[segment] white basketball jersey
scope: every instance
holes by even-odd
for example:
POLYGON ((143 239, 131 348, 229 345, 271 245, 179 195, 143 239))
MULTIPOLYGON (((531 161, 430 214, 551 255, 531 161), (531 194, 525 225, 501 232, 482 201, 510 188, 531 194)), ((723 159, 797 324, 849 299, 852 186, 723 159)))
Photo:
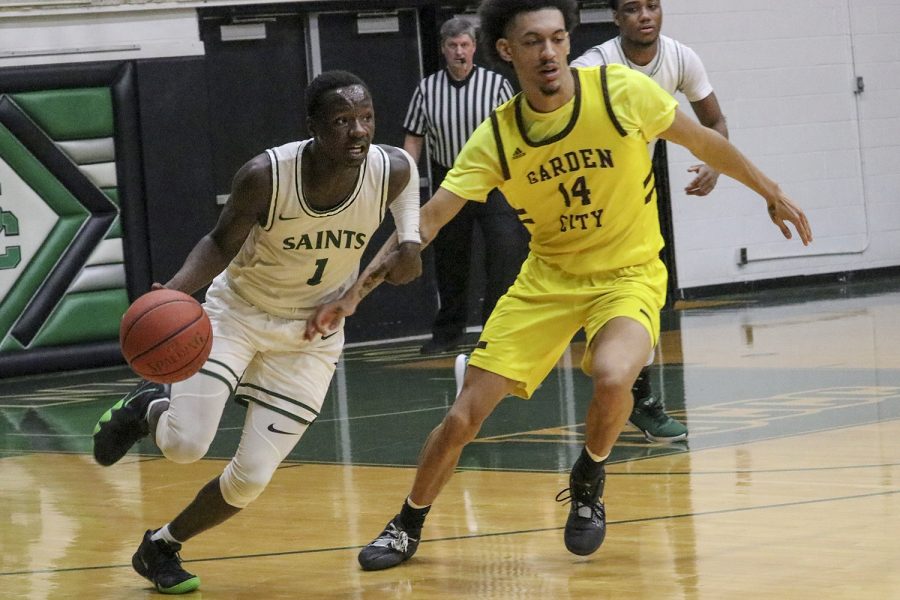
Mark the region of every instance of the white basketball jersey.
POLYGON ((690 103, 705 99, 713 90, 702 62, 696 53, 689 47, 671 38, 660 35, 657 56, 647 65, 641 66, 630 62, 623 51, 619 36, 589 49, 570 64, 576 67, 586 67, 616 63, 625 65, 650 77, 667 92, 673 95, 677 91, 683 93, 690 103))
POLYGON ((287 318, 307 318, 316 306, 341 296, 357 277, 361 258, 368 242, 384 218, 388 203, 389 157, 383 149, 374 144, 370 146, 366 160, 361 166, 355 187, 348 197, 333 208, 322 210, 312 207, 304 196, 301 180, 301 166, 304 150, 311 140, 303 140, 267 150, 271 161, 273 188, 266 226, 255 226, 237 255, 224 272, 228 285, 242 298, 268 313, 287 318))

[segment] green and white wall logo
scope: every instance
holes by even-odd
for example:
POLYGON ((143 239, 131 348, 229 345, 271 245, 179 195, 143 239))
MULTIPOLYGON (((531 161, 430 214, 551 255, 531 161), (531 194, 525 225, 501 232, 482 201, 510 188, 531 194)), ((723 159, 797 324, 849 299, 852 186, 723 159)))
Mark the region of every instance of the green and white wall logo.
POLYGON ((113 103, 109 87, 84 88, 0 94, 0 352, 111 340, 117 339, 119 321, 128 304, 118 206, 113 103))

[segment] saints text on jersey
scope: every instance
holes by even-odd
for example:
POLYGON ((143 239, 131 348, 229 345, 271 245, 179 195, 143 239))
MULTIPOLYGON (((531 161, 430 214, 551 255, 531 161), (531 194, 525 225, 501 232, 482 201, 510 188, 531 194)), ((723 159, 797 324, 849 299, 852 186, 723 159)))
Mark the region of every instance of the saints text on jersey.
POLYGON ((340 229, 338 230, 322 230, 315 232, 314 238, 309 232, 297 237, 292 236, 283 239, 282 246, 283 250, 316 250, 333 248, 358 249, 365 247, 367 237, 367 233, 340 229))

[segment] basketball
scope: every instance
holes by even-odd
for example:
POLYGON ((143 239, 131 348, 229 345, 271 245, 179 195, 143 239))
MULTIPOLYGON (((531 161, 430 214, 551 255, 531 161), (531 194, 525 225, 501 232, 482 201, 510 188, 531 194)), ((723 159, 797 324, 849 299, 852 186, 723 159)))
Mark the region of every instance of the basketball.
POLYGON ((172 383, 186 379, 196 373, 206 361, 212 347, 212 331, 209 319, 201 304, 192 297, 180 291, 163 289, 151 291, 139 297, 128 309, 122 319, 120 327, 120 344, 122 353, 132 370, 143 378, 159 383, 172 383))

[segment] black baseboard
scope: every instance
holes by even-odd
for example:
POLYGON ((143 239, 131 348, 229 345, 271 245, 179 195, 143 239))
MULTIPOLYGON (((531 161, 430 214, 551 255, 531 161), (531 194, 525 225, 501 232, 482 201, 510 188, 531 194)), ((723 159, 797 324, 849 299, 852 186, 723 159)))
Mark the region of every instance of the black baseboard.
POLYGON ((10 351, 0 354, 0 378, 12 377, 42 373, 123 365, 125 362, 117 341, 57 347, 39 348, 17 352, 10 351))
POLYGON ((790 288, 805 288, 829 285, 840 285, 878 280, 885 278, 900 277, 900 266, 837 272, 833 273, 795 276, 742 282, 737 282, 690 288, 682 288, 677 291, 677 300, 692 300, 790 288))

